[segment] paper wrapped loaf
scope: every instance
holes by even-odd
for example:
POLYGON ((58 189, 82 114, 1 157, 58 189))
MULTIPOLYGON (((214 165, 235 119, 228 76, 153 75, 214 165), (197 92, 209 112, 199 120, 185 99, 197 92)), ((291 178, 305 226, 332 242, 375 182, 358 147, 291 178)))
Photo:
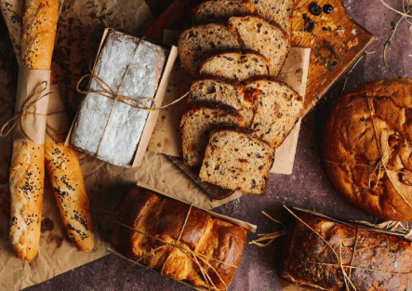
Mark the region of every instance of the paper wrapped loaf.
POLYGON ((155 96, 160 81, 167 56, 167 50, 150 42, 112 30, 110 30, 103 42, 93 70, 94 75, 91 79, 87 93, 76 118, 70 140, 71 144, 79 149, 94 155, 100 159, 119 166, 131 166, 148 116, 149 111, 141 108, 142 104, 150 107, 153 100, 147 99, 155 96), (96 93, 100 90, 104 93, 96 93))

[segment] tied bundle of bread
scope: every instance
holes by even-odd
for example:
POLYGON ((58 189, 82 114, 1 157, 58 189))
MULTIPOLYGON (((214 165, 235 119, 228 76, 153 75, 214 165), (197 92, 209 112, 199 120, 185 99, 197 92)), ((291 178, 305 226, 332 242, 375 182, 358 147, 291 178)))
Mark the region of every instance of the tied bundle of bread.
POLYGON ((190 166, 201 166, 199 177, 204 181, 223 188, 253 194, 263 194, 266 188, 270 170, 274 159, 274 150, 283 142, 300 118, 303 106, 303 98, 286 84, 276 78, 284 63, 290 48, 290 33, 291 29, 290 16, 294 4, 293 0, 270 0, 240 1, 215 0, 203 2, 192 9, 194 23, 200 24, 184 31, 179 38, 179 54, 182 66, 188 73, 195 77, 190 89, 189 108, 182 117, 181 126, 184 163, 190 166))
MULTIPOLYGON (((26 116, 42 117, 47 116, 43 125, 33 129, 34 133, 43 135, 42 141, 33 141, 29 137, 25 140, 15 138, 14 142, 9 181, 10 195, 10 227, 9 238, 15 252, 18 257, 29 261, 35 258, 39 245, 43 200, 45 168, 47 169, 60 214, 69 239, 82 251, 90 251, 94 245, 91 217, 86 189, 76 150, 63 145, 64 135, 60 132, 56 132, 55 122, 58 115, 48 114, 41 114, 36 111, 40 100, 49 97, 50 101, 43 104, 41 110, 48 110, 47 105, 61 106, 61 100, 53 100, 60 97, 50 88, 50 83, 55 83, 51 70, 51 63, 57 26, 59 1, 55 0, 29 0, 18 4, 16 11, 20 11, 22 15, 10 14, 7 6, 7 2, 1 1, 2 14, 6 20, 20 68, 19 76, 18 91, 27 91, 23 97, 28 99, 21 101, 21 95, 17 95, 17 103, 24 103, 23 109, 18 109, 16 104, 16 115, 24 131, 24 123, 26 116), (35 84, 34 89, 30 89, 26 83, 30 83, 29 78, 36 79, 39 74, 47 76, 35 84), (39 94, 39 88, 44 85, 45 89, 39 94), (22 24, 17 20, 22 16, 22 24), (54 132, 46 132, 46 127, 54 132)), ((58 112, 65 117, 65 113, 58 112)))
POLYGON ((165 198, 151 191, 136 186, 130 192, 124 202, 119 216, 113 231, 112 245, 125 256, 160 272, 164 275, 179 281, 186 281, 195 286, 204 287, 208 290, 227 290, 240 263, 246 243, 247 230, 233 223, 214 216, 210 213, 173 199, 165 198))
POLYGON ((321 290, 336 291, 356 290, 361 291, 369 291, 410 290, 411 286, 412 262, 412 245, 400 233, 374 228, 366 227, 362 225, 343 222, 311 211, 301 210, 302 211, 291 210, 295 219, 287 219, 293 223, 288 227, 288 231, 282 252, 282 262, 279 272, 279 276, 296 284, 314 287, 321 290))

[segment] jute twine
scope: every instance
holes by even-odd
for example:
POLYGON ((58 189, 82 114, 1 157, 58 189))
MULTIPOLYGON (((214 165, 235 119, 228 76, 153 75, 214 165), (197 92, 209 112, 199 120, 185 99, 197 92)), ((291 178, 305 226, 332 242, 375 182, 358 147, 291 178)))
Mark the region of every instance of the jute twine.
POLYGON ((343 275, 346 288, 348 291, 352 290, 356 291, 357 290, 354 284, 351 279, 351 270, 360 270, 379 273, 387 275, 408 275, 412 274, 412 271, 404 272, 393 272, 384 270, 367 268, 356 266, 352 266, 353 262, 357 244, 359 240, 359 226, 357 226, 355 238, 355 244, 352 251, 351 258, 349 265, 343 265, 342 260, 342 241, 340 241, 339 246, 339 254, 329 243, 322 235, 317 232, 310 226, 299 217, 291 210, 288 207, 284 206, 285 209, 301 223, 320 238, 332 251, 335 256, 337 260, 337 263, 323 263, 314 261, 310 263, 318 265, 337 267, 340 269, 343 275), (349 275, 346 270, 349 269, 349 275))
POLYGON ((31 114, 31 115, 42 116, 47 116, 48 114, 37 113, 29 110, 38 102, 42 99, 53 93, 51 92, 44 93, 47 89, 48 84, 47 80, 39 83, 35 86, 31 95, 27 99, 23 105, 22 111, 17 113, 4 124, 0 130, 0 137, 7 137, 12 131, 16 126, 20 124, 21 130, 25 137, 31 141, 33 141, 31 137, 27 133, 24 124, 24 116, 31 114))
MULTIPOLYGON (((134 260, 134 265, 137 264, 145 258, 145 257, 152 256, 158 251, 166 247, 171 246, 172 250, 168 253, 170 254, 175 248, 182 252, 188 258, 192 260, 199 269, 202 275, 208 290, 220 290, 215 284, 212 279, 203 265, 205 265, 213 271, 216 275, 219 280, 224 286, 224 290, 228 290, 228 287, 223 279, 215 268, 211 265, 210 260, 217 262, 236 269, 239 267, 225 262, 218 259, 200 254, 193 251, 189 248, 185 248, 181 245, 178 244, 181 238, 186 225, 190 215, 192 208, 191 204, 181 229, 177 240, 173 243, 168 242, 156 236, 151 235, 138 229, 133 228, 129 226, 118 221, 116 223, 134 232, 136 232, 156 240, 164 244, 152 250, 148 253, 144 255, 137 260, 134 260)), ((164 269, 167 262, 170 256, 169 255, 163 264, 160 274, 164 275, 164 269)))
POLYGON ((133 108, 142 110, 153 111, 159 111, 170 107, 184 99, 191 93, 187 92, 177 99, 163 106, 157 107, 153 106, 154 97, 141 97, 137 96, 133 97, 121 95, 120 93, 129 72, 132 63, 137 54, 139 46, 144 38, 140 38, 138 42, 135 50, 132 57, 127 66, 124 74, 120 83, 119 87, 115 90, 104 80, 96 75, 93 70, 90 70, 90 74, 86 74, 78 81, 77 86, 77 92, 84 94, 94 93, 109 99, 113 100, 109 115, 107 119, 101 136, 99 142, 95 155, 97 156, 100 150, 104 135, 105 135, 109 122, 113 114, 116 102, 120 102, 125 104, 133 108), (84 79, 89 78, 95 81, 99 86, 101 90, 88 89, 86 90, 81 89, 80 86, 84 79), (151 106, 146 105, 149 102, 151 102, 151 106))

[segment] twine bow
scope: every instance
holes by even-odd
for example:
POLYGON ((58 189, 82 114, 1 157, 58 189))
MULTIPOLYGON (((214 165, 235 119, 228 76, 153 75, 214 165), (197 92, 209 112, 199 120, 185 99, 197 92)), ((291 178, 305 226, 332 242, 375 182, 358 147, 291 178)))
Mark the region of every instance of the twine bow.
POLYGON ((46 81, 42 81, 35 86, 31 95, 27 99, 23 105, 21 112, 16 113, 16 115, 7 121, 2 127, 0 131, 0 137, 7 137, 17 125, 21 124, 20 125, 22 132, 27 139, 33 141, 31 137, 27 133, 25 129, 23 120, 24 120, 23 116, 30 114, 40 116, 47 116, 47 114, 43 114, 29 111, 35 104, 48 95, 52 94, 52 92, 43 93, 47 90, 48 82, 46 81))
POLYGON ((97 156, 100 150, 100 148, 110 120, 113 114, 116 102, 121 102, 133 108, 142 110, 153 111, 159 111, 167 108, 179 102, 188 96, 190 92, 187 92, 183 95, 177 99, 163 106, 157 107, 153 106, 154 97, 142 97, 136 96, 132 97, 121 95, 120 93, 130 69, 132 63, 137 54, 138 49, 143 39, 144 38, 140 38, 132 57, 129 63, 126 68, 125 72, 120 83, 119 87, 115 90, 104 80, 96 75, 93 70, 90 70, 90 74, 85 75, 78 81, 77 86, 77 92, 84 94, 94 93, 109 99, 114 100, 110 110, 110 113, 106 121, 95 155, 97 156), (100 90, 90 89, 84 90, 79 87, 85 78, 90 78, 95 81, 100 88, 100 90), (151 101, 151 105, 146 105, 151 101))
MULTIPOLYGON (((224 286, 224 290, 228 290, 228 287, 223 279, 215 268, 211 265, 210 260, 220 263, 233 268, 238 268, 238 266, 231 264, 225 262, 218 259, 200 254, 193 251, 189 248, 185 248, 178 244, 181 238, 189 217, 192 209, 192 204, 189 209, 177 240, 173 243, 168 242, 162 239, 157 236, 151 235, 147 233, 137 229, 131 227, 118 221, 116 223, 128 229, 146 236, 156 240, 164 244, 152 250, 148 253, 135 260, 133 266, 137 264, 145 258, 145 257, 152 256, 158 251, 166 247, 171 246, 172 250, 168 253, 170 254, 175 248, 182 252, 188 258, 192 260, 199 269, 207 286, 208 290, 220 290, 215 284, 205 268, 203 264, 210 268, 216 275, 219 280, 224 286)), ((169 258, 168 256, 161 269, 161 274, 164 275, 164 269, 169 258)))

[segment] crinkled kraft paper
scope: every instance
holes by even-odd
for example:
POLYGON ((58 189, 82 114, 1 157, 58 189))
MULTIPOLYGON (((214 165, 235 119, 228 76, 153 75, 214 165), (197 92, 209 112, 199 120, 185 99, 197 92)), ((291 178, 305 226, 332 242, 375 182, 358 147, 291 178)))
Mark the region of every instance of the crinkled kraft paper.
MULTIPOLYGON (((62 273, 102 257, 106 255, 114 222, 121 205, 129 189, 137 183, 159 191, 186 202, 207 209, 211 209, 238 197, 234 196, 222 201, 212 201, 163 155, 148 152, 144 155, 142 165, 135 169, 125 169, 108 164, 83 154, 79 156, 88 192, 95 229, 95 249, 89 253, 79 252, 67 239, 48 180, 46 181, 39 255, 30 263, 16 258, 8 240, 9 193, 8 186, 8 176, 12 146, 11 137, 0 139, 0 212, 0 290, 19 290, 47 280, 62 273)), ((143 1, 126 0, 110 1, 98 1, 69 0, 62 2, 53 61, 53 67, 65 105, 69 110, 69 117, 73 118, 82 97, 75 89, 79 78, 87 73, 97 51, 105 27, 112 27, 133 35, 139 36, 152 24, 154 19, 148 7, 143 1)), ((17 72, 10 69, 10 60, 5 56, 12 55, 13 45, 18 46, 15 39, 20 39, 19 30, 15 27, 21 24, 18 17, 21 13, 20 0, 0 0, 3 9, 7 1, 8 12, 5 18, 9 25, 9 30, 16 34, 13 38, 13 43, 4 43, 9 35, 0 35, 0 51, 7 53, 0 55, 0 90, 3 94, 0 98, 0 123, 2 124, 13 116, 13 112, 17 72)))

